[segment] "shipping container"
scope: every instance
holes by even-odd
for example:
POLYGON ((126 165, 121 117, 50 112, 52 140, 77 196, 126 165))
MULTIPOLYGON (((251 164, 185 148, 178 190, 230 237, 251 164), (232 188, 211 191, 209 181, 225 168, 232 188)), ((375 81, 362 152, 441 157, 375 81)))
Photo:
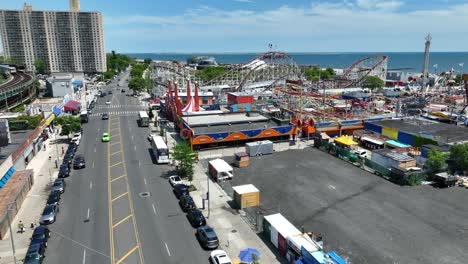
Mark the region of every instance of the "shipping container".
POLYGON ((225 161, 221 159, 217 159, 209 161, 209 171, 210 175, 215 181, 222 180, 232 179, 233 175, 233 168, 225 161))
POLYGON ((237 205, 239 209, 258 206, 260 202, 260 192, 255 186, 251 184, 246 184, 248 185, 235 186, 233 187, 234 195, 234 200, 237 205))
POLYGON ((246 143, 246 151, 249 155, 251 157, 261 155, 273 154, 273 142, 269 140, 265 140, 263 141, 252 142, 246 143))
MULTIPOLYGON (((286 239, 288 237, 302 234, 298 229, 279 213, 277 214, 269 215, 264 217, 264 222, 268 222, 270 225, 270 230, 271 236, 270 240, 277 249, 279 247, 279 243, 283 243, 282 238, 287 245, 286 239)), ((283 244, 281 244, 282 249, 283 251, 283 244)), ((285 254, 287 252, 281 251, 285 254)))

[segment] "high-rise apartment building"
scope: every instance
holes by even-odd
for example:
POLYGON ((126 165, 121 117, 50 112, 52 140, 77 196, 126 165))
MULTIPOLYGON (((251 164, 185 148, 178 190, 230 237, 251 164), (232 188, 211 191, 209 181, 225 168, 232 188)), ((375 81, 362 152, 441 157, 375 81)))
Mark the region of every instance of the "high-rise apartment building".
POLYGON ((51 11, 33 11, 31 6, 25 6, 23 11, 0 10, 0 31, 5 56, 26 65, 27 70, 35 71, 35 60, 45 61, 47 72, 81 72, 90 73, 106 71, 106 55, 104 46, 102 16, 100 12, 79 12, 79 0, 70 0, 71 12, 51 11))

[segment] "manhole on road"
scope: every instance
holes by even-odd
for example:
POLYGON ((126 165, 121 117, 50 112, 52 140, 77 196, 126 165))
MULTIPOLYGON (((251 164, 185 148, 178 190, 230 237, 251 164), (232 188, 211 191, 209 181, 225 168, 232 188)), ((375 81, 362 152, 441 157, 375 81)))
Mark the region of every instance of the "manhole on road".
POLYGON ((151 195, 150 192, 143 192, 138 194, 140 195, 138 196, 145 198, 145 197, 149 197, 151 195))

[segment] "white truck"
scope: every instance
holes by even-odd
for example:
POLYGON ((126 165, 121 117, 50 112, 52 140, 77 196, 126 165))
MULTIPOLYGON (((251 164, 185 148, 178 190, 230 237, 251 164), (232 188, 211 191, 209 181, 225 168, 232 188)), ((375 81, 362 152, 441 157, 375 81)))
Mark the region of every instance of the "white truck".
POLYGON ((219 181, 229 180, 233 178, 233 168, 225 161, 221 159, 217 159, 209 161, 209 171, 210 175, 214 180, 219 181))

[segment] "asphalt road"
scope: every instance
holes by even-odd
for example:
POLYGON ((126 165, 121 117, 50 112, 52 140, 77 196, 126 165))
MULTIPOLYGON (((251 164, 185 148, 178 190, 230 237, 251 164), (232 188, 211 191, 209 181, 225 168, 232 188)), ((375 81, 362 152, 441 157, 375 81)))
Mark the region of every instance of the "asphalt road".
POLYGON ((459 264, 467 263, 468 255, 468 211, 466 206, 468 202, 467 190, 457 187, 446 189, 438 189, 428 186, 407 187, 396 185, 316 149, 301 150, 280 152, 258 158, 251 158, 249 168, 235 168, 232 186, 253 183, 260 191, 262 208, 265 215, 280 212, 299 229, 323 234, 326 249, 335 251, 350 263, 358 264, 389 263, 424 264, 428 263, 459 264))
POLYGON ((119 88, 114 82, 104 89, 113 89, 113 95, 101 98, 88 123, 84 125, 84 134, 78 152, 85 155, 87 168, 80 170, 74 170, 71 177, 67 179, 67 189, 62 198, 57 222, 49 226, 53 233, 46 254, 45 263, 185 263, 208 263, 209 252, 202 249, 194 235, 195 230, 189 224, 177 201, 167 180, 169 167, 165 165, 157 165, 152 162, 149 143, 146 138, 149 132, 148 128, 137 127, 137 111, 145 109, 137 99, 120 92, 123 82, 119 88), (109 132, 112 140, 108 143, 101 143, 102 132, 109 132), (101 120, 100 115, 105 112, 110 113, 110 120, 101 120), (111 106, 105 106, 105 100, 111 100, 111 106))

